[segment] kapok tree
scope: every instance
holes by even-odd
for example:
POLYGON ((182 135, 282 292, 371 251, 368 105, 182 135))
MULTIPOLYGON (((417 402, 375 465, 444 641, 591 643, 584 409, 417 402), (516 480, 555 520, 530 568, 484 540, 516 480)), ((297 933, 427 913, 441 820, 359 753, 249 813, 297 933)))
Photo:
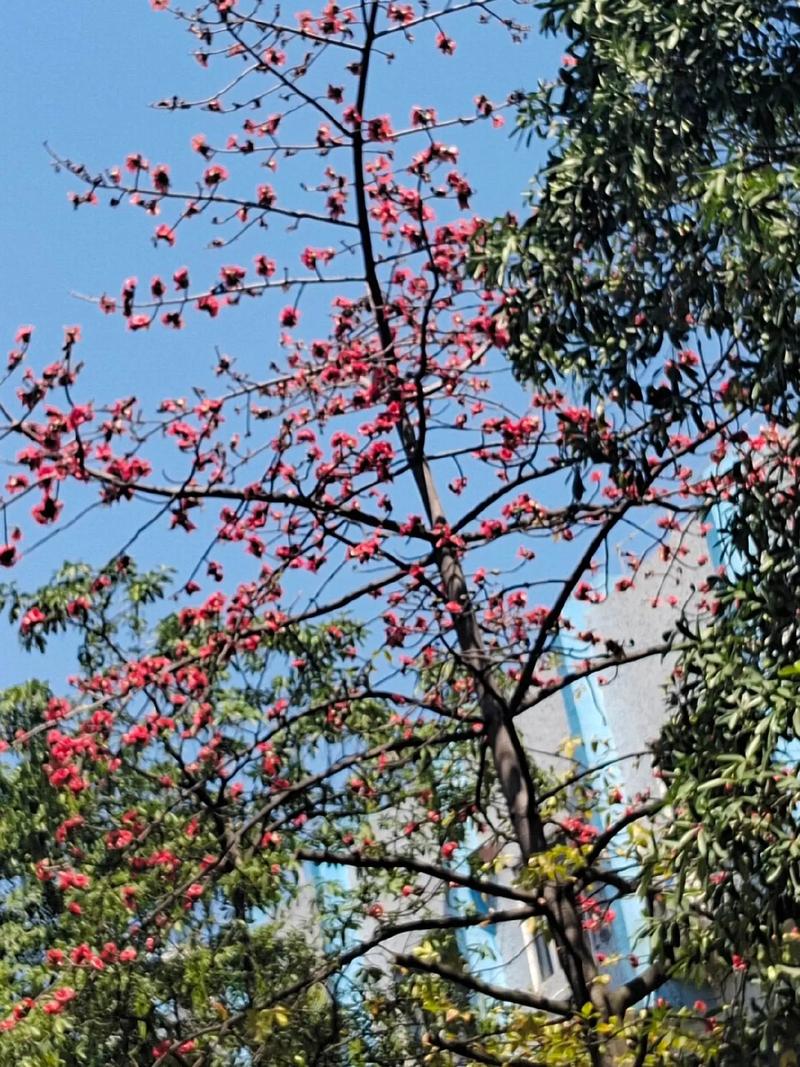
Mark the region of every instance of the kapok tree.
MULTIPOLYGON (((190 269, 176 260, 146 287, 131 277, 97 304, 136 332, 180 329, 188 318, 261 312, 251 354, 217 358, 217 384, 147 411, 133 398, 93 401, 77 328, 68 329, 59 358, 36 365, 31 327, 21 327, 10 357, 4 433, 17 447, 3 505, 7 531, 0 561, 11 568, 28 542, 28 517, 47 527, 92 501, 130 511, 134 540, 164 521, 181 551, 200 538, 199 565, 180 591, 186 603, 154 625, 155 577, 140 579, 124 554, 94 575, 67 569, 49 590, 8 594, 24 642, 44 646, 64 628, 78 631, 82 650, 68 694, 36 687, 6 695, 8 795, 36 797, 36 826, 9 824, 15 855, 6 868, 12 903, 1 1057, 14 1061, 36 1040, 55 1063, 79 1050, 84 1062, 224 1063, 287 1062, 656 1063, 710 1056, 727 1041, 725 1002, 713 1018, 651 997, 682 967, 679 942, 627 977, 595 948, 590 932, 640 887, 638 850, 662 802, 605 792, 598 764, 555 776, 535 757, 538 713, 566 685, 666 651, 580 625, 570 616, 603 599, 610 580, 627 595, 654 554, 667 569, 690 555, 681 535, 726 483, 698 472, 728 448, 747 447, 746 409, 724 385, 725 352, 709 362, 688 347, 665 357, 665 374, 697 402, 671 419, 660 410, 632 418, 613 405, 586 408, 568 376, 548 379, 535 393, 513 384, 505 360, 512 304, 473 257, 483 230, 452 134, 474 125, 495 140, 510 100, 478 95, 467 113, 440 116, 434 99, 391 117, 374 79, 401 85, 410 63, 447 63, 467 22, 497 49, 525 36, 503 4, 470 1, 441 10, 379 1, 294 15, 217 0, 190 14, 171 12, 195 36, 198 60, 219 78, 203 103, 168 97, 162 107, 201 110, 222 132, 193 138, 198 172, 185 185, 136 146, 121 166, 103 170, 59 160, 82 185, 71 198, 78 209, 104 200, 141 206, 170 258, 188 226, 211 225, 219 263, 190 269), (563 996, 498 986, 481 976, 480 958, 453 953, 453 930, 532 919, 554 943, 564 978, 563 996), (504 901, 500 912, 446 915, 444 898, 456 886, 504 901), (282 949, 281 928, 319 915, 317 935, 282 949), (297 866, 329 883, 316 910, 297 866), (629 540, 616 574, 612 549, 623 534, 629 540), (300 1021, 275 1045, 284 1015, 300 1021), (273 369, 263 377, 264 336, 273 369), (225 588, 225 567, 243 578, 225 588), (200 571, 221 588, 201 589, 200 571)), ((668 863, 647 891, 655 909, 673 884, 668 863)), ((736 965, 733 945, 722 945, 713 960, 721 979, 736 965)), ((700 564, 698 611, 711 607, 700 564)))

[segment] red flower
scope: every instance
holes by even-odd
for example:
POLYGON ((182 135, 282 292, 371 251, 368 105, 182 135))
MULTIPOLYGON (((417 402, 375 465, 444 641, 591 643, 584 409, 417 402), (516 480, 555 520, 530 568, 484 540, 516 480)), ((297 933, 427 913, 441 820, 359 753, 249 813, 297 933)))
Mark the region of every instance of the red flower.
POLYGON ((299 323, 300 315, 299 311, 295 307, 287 306, 280 312, 280 324, 284 327, 290 328, 295 326, 299 323))
POLYGON ((207 168, 203 175, 205 184, 211 187, 215 186, 229 177, 229 173, 226 168, 218 164, 216 164, 207 168))
POLYGON ((126 169, 133 173, 140 171, 147 171, 149 168, 149 162, 139 153, 134 153, 127 156, 125 163, 126 169))
POLYGON ((411 109, 411 124, 415 127, 423 127, 435 124, 437 120, 437 112, 432 108, 415 105, 411 109))
POLYGON ((137 891, 135 886, 123 886, 120 892, 122 900, 124 906, 130 910, 135 910, 137 902, 136 899, 136 893, 137 891))
POLYGON ((391 140, 394 136, 394 131, 392 128, 389 116, 380 116, 369 120, 368 125, 368 139, 372 141, 383 142, 391 140))
POLYGON ((155 239, 165 241, 170 247, 174 246, 176 239, 174 229, 164 222, 157 227, 155 234, 155 239))
POLYGON ((184 266, 176 270, 173 275, 173 280, 177 290, 186 290, 189 286, 189 277, 188 268, 184 266))
POLYGON ((255 256, 255 261, 256 272, 259 276, 268 278, 275 274, 277 266, 275 261, 262 254, 255 256))
POLYGON ((109 849, 124 849, 133 841, 134 835, 130 830, 124 829, 116 829, 109 832, 106 836, 106 844, 109 849))
POLYGON ((169 188, 170 184, 169 173, 169 167, 164 164, 158 164, 152 170, 151 175, 154 186, 159 192, 166 192, 169 188))
POLYGON ((0 546, 0 567, 12 567, 17 561, 18 557, 16 547, 12 544, 4 544, 0 546))
POLYGON ((284 65, 286 61, 286 54, 278 49, 271 47, 262 54, 262 62, 270 66, 274 66, 279 67, 284 65))
POLYGON ((36 522, 42 525, 45 525, 56 521, 63 507, 63 502, 56 500, 46 492, 40 503, 32 509, 32 515, 36 522))
POLYGON ((344 109, 342 118, 344 122, 355 127, 360 126, 362 121, 362 117, 357 110, 354 105, 349 105, 344 109))
POLYGON ((200 898, 204 892, 204 888, 201 883, 195 882, 188 887, 185 895, 188 902, 192 902, 200 898))
POLYGON ((319 249, 308 247, 301 253, 301 262, 309 269, 315 269, 318 262, 328 263, 335 257, 335 250, 332 248, 319 249))
POLYGON ((444 54, 450 55, 454 54, 456 47, 455 41, 442 32, 439 32, 436 38, 436 47, 444 54))
POLYGON ((199 298, 197 302, 197 309, 207 311, 210 317, 213 318, 217 316, 220 308, 219 301, 214 297, 207 294, 199 298))
POLYGON ((227 288, 234 288, 240 284, 245 277, 246 273, 245 269, 237 265, 231 265, 229 266, 223 266, 220 271, 221 278, 227 288))

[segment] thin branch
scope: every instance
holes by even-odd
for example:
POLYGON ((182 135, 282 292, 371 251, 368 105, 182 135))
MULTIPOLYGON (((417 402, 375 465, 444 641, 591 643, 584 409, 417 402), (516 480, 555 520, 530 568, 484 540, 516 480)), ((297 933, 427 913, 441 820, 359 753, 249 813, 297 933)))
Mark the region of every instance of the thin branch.
POLYGON ((300 849, 297 853, 297 858, 320 864, 340 864, 357 868, 391 870, 402 869, 429 876, 445 883, 462 886, 486 895, 528 903, 536 909, 536 914, 543 914, 543 903, 539 894, 530 893, 517 887, 508 886, 463 873, 459 870, 447 868, 409 857, 394 855, 378 857, 354 853, 346 854, 323 850, 300 849))
POLYGON ((444 978, 469 990, 499 1001, 516 1004, 551 1014, 570 1018, 575 1012, 569 1002, 494 985, 441 963, 434 963, 412 955, 396 953, 393 957, 399 966, 444 978))
POLYGON ((441 1031, 437 1034, 429 1032, 424 1035, 423 1042, 443 1051, 452 1052, 461 1057, 466 1057, 471 1061, 493 1067, 546 1067, 541 1061, 533 1061, 526 1058, 514 1057, 510 1059, 500 1059, 484 1051, 476 1049, 471 1043, 443 1037, 441 1031))

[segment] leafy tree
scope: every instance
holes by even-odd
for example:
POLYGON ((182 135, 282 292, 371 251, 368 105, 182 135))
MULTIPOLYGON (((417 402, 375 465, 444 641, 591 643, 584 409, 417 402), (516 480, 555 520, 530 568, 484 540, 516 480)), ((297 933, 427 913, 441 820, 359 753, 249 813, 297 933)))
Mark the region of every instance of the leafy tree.
POLYGON ((571 376, 574 393, 614 426, 638 426, 634 447, 575 438, 573 449, 594 463, 602 455, 620 477, 643 477, 649 454, 663 455, 677 437, 728 419, 730 428, 706 472, 704 513, 720 526, 721 570, 707 581, 709 614, 679 623, 682 653, 672 681, 672 717, 661 740, 659 762, 668 782, 669 814, 645 863, 646 881, 665 890, 651 920, 655 950, 698 983, 714 975, 740 1005, 736 1027, 740 1047, 767 1057, 776 1044, 795 1047, 800 1009, 796 1001, 798 904, 797 817, 796 615, 793 592, 797 570, 797 133, 800 108, 795 71, 800 51, 800 14, 795 3, 646 4, 635 1, 570 3, 542 2, 545 28, 568 39, 559 77, 528 96, 519 112, 518 130, 530 139, 536 131, 550 139, 549 156, 533 187, 527 219, 502 218, 485 227, 476 248, 476 270, 503 279, 511 288, 505 310, 510 354, 520 376, 543 386, 571 376))
POLYGON ((644 866, 654 884, 669 867, 671 879, 667 905, 652 922, 656 944, 680 946, 683 972, 695 977, 726 973, 731 962, 734 976, 728 994, 742 1005, 736 1023, 739 1046, 765 1056, 776 1046, 796 1048, 800 1015, 797 981, 800 963, 800 855, 797 836, 800 715, 798 708, 798 625, 794 589, 798 567, 797 492, 798 442, 795 433, 769 437, 767 454, 756 453, 735 466, 724 530, 734 551, 728 567, 713 583, 714 617, 690 633, 674 677, 671 699, 673 714, 664 731, 659 762, 670 783, 668 797, 673 815, 644 866), (760 992, 748 1011, 748 993, 754 984, 760 992))
POLYGON ((530 139, 535 130, 551 139, 550 154, 534 186, 532 215, 520 223, 504 220, 487 237, 493 263, 507 264, 518 290, 508 302, 513 355, 521 373, 537 381, 563 374, 580 376, 588 402, 604 401, 676 423, 689 414, 702 423, 711 397, 698 391, 699 378, 731 376, 726 401, 755 406, 781 420, 795 417, 797 377, 797 199, 795 194, 800 106, 795 71, 799 54, 797 5, 791 2, 649 4, 635 0, 548 1, 540 4, 545 30, 566 35, 568 44, 559 77, 528 96, 519 113, 519 128, 530 139), (702 372, 664 358, 702 341, 702 372))
MULTIPOLYGON (((59 164, 81 183, 73 205, 125 202, 164 217, 152 234, 172 263, 145 291, 134 276, 96 302, 138 334, 258 310, 251 354, 218 355, 213 376, 151 410, 130 397, 90 403, 90 371, 77 359, 80 331, 68 327, 60 359, 37 367, 31 327, 21 327, 9 360, 9 397, 1 409, 13 468, 3 504, 8 532, 0 561, 10 568, 29 543, 29 521, 48 527, 97 499, 130 515, 130 543, 97 573, 69 567, 46 589, 5 594, 24 643, 46 649, 64 628, 78 637, 78 668, 66 695, 34 686, 5 694, 4 790, 39 822, 8 814, 6 1013, 0 1057, 19 1060, 34 1041, 53 1062, 286 1063, 650 1064, 715 1062, 740 1038, 724 981, 738 973, 730 938, 718 953, 714 1010, 671 1003, 666 984, 699 958, 681 939, 656 938, 652 959, 599 952, 592 933, 611 924, 618 901, 645 899, 655 918, 695 837, 652 864, 659 799, 627 796, 604 778, 612 759, 591 750, 565 770, 542 753, 542 721, 565 688, 670 650, 671 639, 649 648, 593 624, 609 584, 629 596, 651 566, 708 568, 705 549, 690 551, 691 533, 713 494, 731 490, 735 475, 708 477, 707 463, 751 446, 747 407, 700 353, 686 348, 668 362, 666 387, 635 366, 646 408, 627 405, 628 390, 589 407, 566 340, 544 350, 535 392, 512 382, 504 350, 523 339, 520 296, 494 282, 522 247, 500 262, 508 234, 470 215, 473 188, 450 137, 462 127, 484 127, 487 145, 518 98, 477 97, 470 112, 439 116, 433 99, 392 120, 385 104, 405 84, 398 71, 455 61, 460 23, 472 16, 488 47, 507 48, 526 34, 505 5, 472 0, 440 9, 377 1, 285 17, 266 5, 214 0, 193 13, 171 12, 192 33, 200 62, 219 78, 203 103, 167 96, 164 109, 201 109, 218 136, 194 136, 200 166, 152 164, 135 146, 122 166, 101 170, 61 158, 59 164), (486 947, 456 936, 468 930, 514 927, 531 920, 556 947, 562 990, 502 986, 486 975, 486 947), (172 614, 157 607, 164 579, 138 574, 125 553, 161 520, 178 537, 200 541, 172 614), (173 246, 202 221, 212 226, 215 268, 174 266, 173 246), (450 907, 458 890, 474 893, 474 907, 450 907), (264 320, 274 328, 264 376, 264 320)), ((713 613, 716 593, 706 586, 695 608, 713 613)))

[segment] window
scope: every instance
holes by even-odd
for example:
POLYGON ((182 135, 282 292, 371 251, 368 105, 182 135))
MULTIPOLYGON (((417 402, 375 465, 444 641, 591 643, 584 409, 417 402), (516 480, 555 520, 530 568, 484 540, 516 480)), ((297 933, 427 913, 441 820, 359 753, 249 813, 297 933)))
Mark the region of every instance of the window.
POLYGON ((540 980, 545 981, 553 975, 554 969, 549 945, 544 935, 540 931, 533 936, 533 944, 540 980))
POLYGON ((545 982, 553 976, 555 972, 551 947, 544 933, 539 929, 534 921, 530 920, 522 925, 523 931, 523 936, 533 988, 538 989, 545 982))

